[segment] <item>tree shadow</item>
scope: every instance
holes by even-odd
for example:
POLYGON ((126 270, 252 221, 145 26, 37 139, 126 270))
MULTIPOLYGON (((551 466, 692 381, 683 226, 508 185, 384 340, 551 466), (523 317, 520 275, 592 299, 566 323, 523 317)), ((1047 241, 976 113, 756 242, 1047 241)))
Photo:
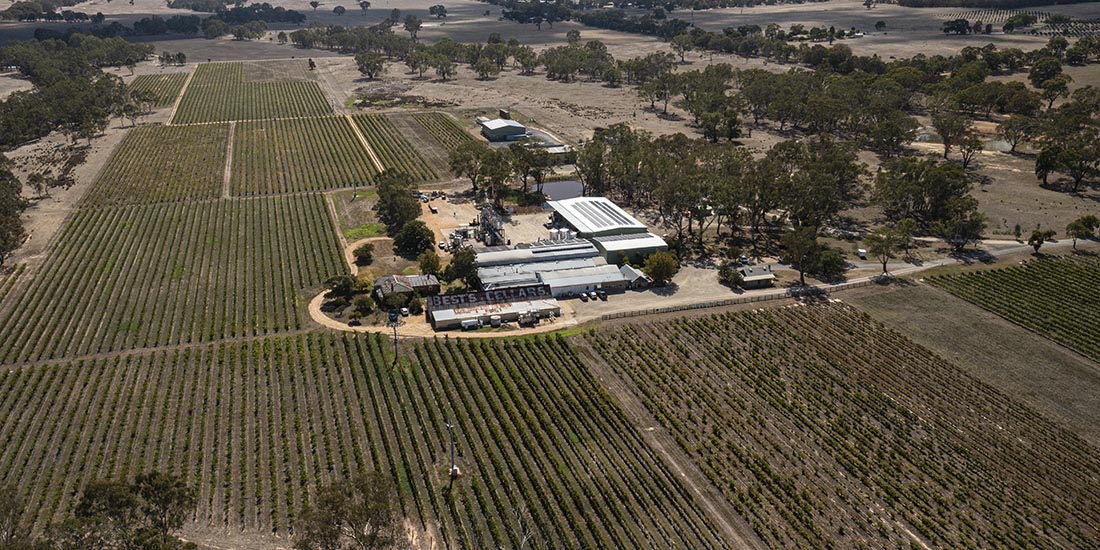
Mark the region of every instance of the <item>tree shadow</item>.
POLYGON ((984 250, 967 249, 962 251, 953 251, 948 255, 966 265, 972 265, 976 263, 991 264, 996 261, 996 257, 984 250))
POLYGON ((670 283, 663 286, 657 287, 653 287, 650 289, 652 293, 662 297, 669 297, 675 294, 679 289, 679 285, 676 283, 670 283))

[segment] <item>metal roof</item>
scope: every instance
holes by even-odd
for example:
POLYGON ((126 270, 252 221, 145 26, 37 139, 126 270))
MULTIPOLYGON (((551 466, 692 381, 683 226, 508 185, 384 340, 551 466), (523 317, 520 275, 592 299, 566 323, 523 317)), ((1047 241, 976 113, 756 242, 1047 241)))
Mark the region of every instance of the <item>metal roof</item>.
POLYGON ((605 265, 593 267, 543 272, 538 273, 541 282, 550 285, 551 289, 579 285, 591 285, 618 282, 624 281, 624 277, 616 265, 605 265))
POLYGON ((535 284, 539 282, 536 273, 550 271, 567 270, 597 266, 606 264, 605 259, 598 257, 572 259, 556 261, 498 265, 478 268, 478 275, 483 287, 487 290, 512 286, 521 286, 527 284, 535 284))
POLYGON ((448 321, 475 319, 485 316, 499 314, 521 314, 534 310, 543 313, 560 313, 560 305, 556 298, 548 298, 539 300, 521 301, 484 305, 468 308, 439 309, 432 312, 432 318, 436 323, 448 321))
POLYGON ((623 277, 629 282, 633 282, 639 279, 649 280, 648 279, 644 272, 630 265, 622 265, 619 270, 623 277))
POLYGON ((485 267, 503 264, 509 264, 526 263, 584 258, 599 256, 599 252, 591 242, 580 239, 560 242, 534 243, 526 247, 517 247, 503 250, 493 249, 482 250, 477 253, 476 262, 479 267, 485 267))
POLYGON ((648 232, 646 233, 637 233, 618 235, 610 235, 594 237, 592 239, 598 247, 606 251, 622 251, 654 248, 661 249, 667 249, 667 244, 664 239, 648 232))
POLYGON ((509 119, 502 119, 498 118, 481 122, 481 125, 488 130, 497 130, 510 127, 525 130, 525 126, 517 121, 509 119))
POLYGON ((578 197, 557 201, 547 201, 548 205, 580 233, 595 236, 628 233, 641 233, 647 231, 647 227, 611 201, 603 197, 578 197))
POLYGON ((765 264, 761 265, 738 268, 745 282, 765 280, 772 280, 776 278, 772 272, 770 264, 765 264))

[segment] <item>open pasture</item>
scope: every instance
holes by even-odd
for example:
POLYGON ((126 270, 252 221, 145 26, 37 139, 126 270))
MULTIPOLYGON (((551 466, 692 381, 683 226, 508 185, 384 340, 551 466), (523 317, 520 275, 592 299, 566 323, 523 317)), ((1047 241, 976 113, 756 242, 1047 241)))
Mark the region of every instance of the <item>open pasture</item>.
POLYGON ((1085 548, 1099 545, 1100 459, 1086 442, 849 306, 832 303, 633 324, 587 334, 586 340, 600 360, 610 365, 751 525, 766 545, 775 548, 985 548, 1085 548))
POLYGON ((972 303, 1046 336, 1095 360, 1100 360, 1100 256, 1080 255, 1030 261, 1022 265, 930 278, 930 282, 972 303))
POLYGON ((136 91, 144 91, 152 93, 155 98, 154 106, 161 107, 172 105, 175 101, 188 77, 188 73, 166 73, 164 74, 150 74, 137 76, 129 85, 130 89, 136 91))
POLYGON ((348 120, 342 116, 285 120, 256 121, 237 123, 235 130, 231 187, 233 194, 244 196, 313 191, 370 184, 378 172, 370 157, 348 120))
POLYGON ((382 336, 304 334, 103 358, 0 372, 0 479, 14 483, 28 500, 27 516, 41 525, 71 509, 76 489, 92 478, 126 478, 155 467, 180 473, 199 489, 199 505, 193 521, 212 528, 249 528, 286 535, 318 483, 368 470, 385 471, 397 478, 403 511, 414 527, 442 534, 452 548, 518 548, 525 531, 531 534, 530 547, 677 548, 721 548, 725 545, 674 476, 649 449, 562 339, 550 337, 509 342, 457 342, 438 339, 402 346, 400 363, 395 367, 389 342, 382 336), (461 474, 448 498, 448 421, 454 422, 461 474))
POLYGON ((0 310, 0 363, 19 363, 146 347, 175 345, 268 334, 301 328, 306 320, 303 289, 318 289, 326 278, 344 272, 337 240, 325 203, 321 196, 297 196, 291 197, 207 202, 188 206, 179 203, 77 210, 61 230, 55 250, 15 299, 6 300, 0 310))
POLYGON ((118 146, 85 199, 84 204, 90 206, 122 205, 212 199, 221 195, 228 137, 228 124, 192 126, 146 126, 133 129, 118 146))
POLYGON ((361 114, 353 117, 357 126, 381 161, 384 169, 407 173, 415 180, 430 180, 436 177, 435 173, 409 141, 405 139, 388 118, 383 115, 371 114, 361 114))
POLYGON ((332 113, 332 107, 317 83, 313 81, 295 80, 253 81, 245 80, 242 63, 214 63, 199 65, 181 100, 179 107, 172 120, 172 124, 268 119, 326 115, 332 113))

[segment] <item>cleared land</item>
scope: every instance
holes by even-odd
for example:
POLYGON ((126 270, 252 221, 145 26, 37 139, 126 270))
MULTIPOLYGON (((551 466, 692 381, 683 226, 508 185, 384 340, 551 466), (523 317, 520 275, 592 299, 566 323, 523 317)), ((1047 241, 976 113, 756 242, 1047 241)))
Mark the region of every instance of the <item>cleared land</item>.
POLYGON ((1086 442, 850 307, 838 304, 818 304, 622 326, 605 332, 589 332, 586 341, 617 375, 632 381, 636 394, 757 532, 770 547, 1000 547, 1027 548, 1094 547, 1098 542, 1100 460, 1086 442))
POLYGON ((174 103, 188 77, 188 73, 168 73, 164 74, 149 74, 137 76, 129 85, 132 90, 151 92, 156 99, 153 106, 164 107, 174 103))
POLYGON ((228 131, 228 124, 193 126, 148 126, 133 129, 117 148, 88 194, 83 204, 93 206, 122 205, 209 199, 220 197, 225 162, 228 131))
POLYGON ((322 190, 344 187, 369 185, 377 174, 377 170, 347 119, 343 117, 326 117, 286 120, 255 121, 238 123, 235 130, 231 187, 235 195, 245 196, 322 190))
POLYGON ((332 107, 316 82, 299 80, 250 81, 246 79, 242 63, 216 63, 199 65, 181 101, 179 108, 172 120, 174 124, 314 116, 332 114, 332 107))
POLYGON ((1025 327, 1036 331, 1094 360, 1100 360, 1100 257, 1092 255, 1076 255, 1031 261, 1023 265, 951 275, 931 277, 930 282, 964 299, 998 314, 1025 327))
POLYGON ((302 327, 306 318, 302 289, 318 289, 326 278, 346 271, 325 202, 319 195, 215 202, 190 205, 172 204, 79 210, 71 216, 53 253, 21 295, 5 302, 0 315, 0 363, 19 363, 147 347, 172 345, 268 334, 302 327))
POLYGON ((442 113, 434 112, 430 113, 420 113, 413 115, 414 119, 423 126, 442 147, 448 150, 454 150, 463 144, 475 140, 472 136, 458 125, 452 118, 442 113))
POLYGON ((532 531, 535 547, 672 548, 720 548, 725 546, 674 477, 653 454, 560 337, 508 342, 450 342, 434 340, 403 348, 400 366, 395 367, 385 338, 307 334, 114 357, 0 373, 0 479, 15 482, 28 501, 28 516, 41 525, 72 507, 75 490, 92 478, 126 478, 155 467, 180 472, 200 489, 196 522, 214 527, 269 529, 284 535, 319 482, 376 468, 398 479, 404 512, 417 527, 441 533, 451 544, 466 548, 520 547, 520 520, 532 531), (462 475, 454 485, 452 508, 446 497, 449 462, 446 420, 454 421, 462 475))
POLYGON ((384 115, 363 114, 352 117, 373 151, 378 155, 384 169, 403 172, 411 176, 415 180, 428 180, 436 178, 436 174, 415 149, 384 115))

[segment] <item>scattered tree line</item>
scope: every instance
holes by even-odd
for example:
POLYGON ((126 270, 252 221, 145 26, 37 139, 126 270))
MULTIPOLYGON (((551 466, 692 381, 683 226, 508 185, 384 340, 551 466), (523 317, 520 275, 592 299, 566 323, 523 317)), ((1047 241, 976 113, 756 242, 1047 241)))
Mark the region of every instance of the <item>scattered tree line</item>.
POLYGON ((82 13, 61 9, 77 5, 86 0, 26 0, 13 2, 8 8, 0 11, 0 20, 36 21, 41 19, 55 21, 59 20, 70 21, 86 20, 88 16, 82 13))
MULTIPOLYGON (((15 487, 0 485, 0 550, 73 550, 96 549, 153 550, 190 550, 199 548, 196 544, 183 541, 175 534, 194 513, 197 503, 197 491, 178 476, 155 471, 136 476, 133 482, 105 480, 92 481, 84 487, 71 516, 46 528, 40 537, 23 520, 23 503, 15 487)), ((388 476, 370 471, 351 479, 338 479, 318 488, 317 494, 302 512, 294 542, 296 550, 395 549, 409 547, 395 482, 388 476)))
POLYGON ((171 33, 193 36, 201 33, 205 37, 210 39, 232 34, 238 39, 262 37, 269 23, 281 23, 300 24, 305 21, 305 14, 280 7, 273 7, 267 3, 256 3, 217 10, 214 15, 204 18, 197 15, 173 15, 166 19, 156 15, 141 18, 130 27, 116 21, 104 25, 105 18, 101 13, 91 17, 92 27, 84 29, 70 29, 64 32, 41 28, 35 29, 35 38, 39 40, 57 39, 66 40, 73 34, 89 34, 100 38, 138 36, 153 36, 171 33))
POLYGON ((194 511, 196 504, 196 491, 177 476, 154 471, 136 476, 133 482, 104 480, 91 482, 83 488, 82 494, 69 518, 47 527, 42 537, 35 537, 28 526, 22 522, 22 502, 16 489, 10 486, 0 488, 0 549, 21 550, 72 550, 92 548, 106 549, 111 548, 141 550, 182 550, 198 548, 195 544, 182 541, 172 533, 179 530, 194 511))
POLYGON ((55 130, 60 130, 73 140, 89 139, 103 130, 111 116, 120 115, 123 105, 134 100, 120 78, 102 72, 100 67, 133 65, 153 52, 152 46, 130 43, 118 38, 101 39, 91 36, 74 34, 66 41, 53 40, 15 42, 0 49, 0 65, 15 67, 35 85, 33 90, 13 92, 0 105, 0 151, 42 137, 55 130))

